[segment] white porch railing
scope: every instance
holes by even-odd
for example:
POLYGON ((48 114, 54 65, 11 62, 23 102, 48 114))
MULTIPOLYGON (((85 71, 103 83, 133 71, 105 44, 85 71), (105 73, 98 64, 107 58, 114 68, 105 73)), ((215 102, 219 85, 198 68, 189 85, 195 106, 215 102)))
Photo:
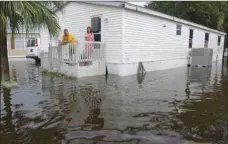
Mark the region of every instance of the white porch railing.
POLYGON ((79 54, 80 52, 79 58, 79 62, 90 61, 99 60, 103 60, 104 58, 104 44, 100 42, 86 42, 79 44, 79 54))
POLYGON ((53 59, 57 59, 65 63, 69 63, 73 64, 81 62, 86 62, 98 60, 104 60, 105 56, 104 51, 104 43, 100 42, 79 42, 75 44, 68 44, 56 46, 49 46, 49 57, 51 57, 53 59))
POLYGON ((57 48, 58 50, 58 46, 53 46, 52 49, 51 53, 52 52, 52 54, 51 54, 53 59, 58 59, 58 53, 57 48))
POLYGON ((62 52, 62 59, 64 62, 71 63, 76 63, 77 61, 76 57, 77 58, 76 52, 77 44, 67 44, 65 45, 61 45, 59 46, 61 50, 60 52, 62 52))

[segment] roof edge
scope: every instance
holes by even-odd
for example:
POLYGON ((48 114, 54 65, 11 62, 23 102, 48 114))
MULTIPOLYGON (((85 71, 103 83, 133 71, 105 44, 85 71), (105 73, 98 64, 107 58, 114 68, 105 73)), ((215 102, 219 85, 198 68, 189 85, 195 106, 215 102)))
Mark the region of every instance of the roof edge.
MULTIPOLYGON (((65 3, 62 8, 64 7, 70 3, 74 2, 81 3, 93 4, 97 5, 110 6, 122 8, 131 10, 139 12, 144 13, 158 17, 169 20, 171 21, 180 23, 195 27, 209 31, 220 34, 226 36, 227 34, 225 32, 219 31, 215 29, 210 28, 196 23, 179 18, 166 14, 150 9, 140 6, 126 2, 120 1, 110 1, 102 2, 96 1, 92 2, 82 1, 69 1, 65 3)), ((55 12, 59 11, 60 10, 56 10, 55 12)))
POLYGON ((202 25, 189 21, 179 18, 169 15, 163 13, 150 9, 140 6, 135 5, 130 3, 126 3, 125 5, 125 9, 133 10, 139 12, 148 14, 159 17, 170 20, 171 21, 177 22, 188 25, 202 29, 213 32, 218 33, 222 35, 228 35, 225 32, 219 31, 202 25))

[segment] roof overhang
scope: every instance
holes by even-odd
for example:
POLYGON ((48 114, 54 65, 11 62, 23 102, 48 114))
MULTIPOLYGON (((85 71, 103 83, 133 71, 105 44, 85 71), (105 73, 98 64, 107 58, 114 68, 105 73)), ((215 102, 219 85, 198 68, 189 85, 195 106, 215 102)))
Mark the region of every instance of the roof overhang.
POLYGON ((226 33, 216 30, 206 27, 202 25, 197 24, 189 21, 185 20, 172 16, 158 12, 147 8, 143 7, 128 3, 126 3, 124 7, 126 9, 132 10, 143 13, 151 15, 165 19, 179 23, 187 25, 198 28, 202 29, 216 33, 223 35, 226 35, 226 33))
MULTIPOLYGON (((207 31, 217 33, 221 35, 226 35, 226 33, 213 29, 207 27, 202 25, 198 24, 185 20, 172 16, 162 13, 156 11, 140 6, 135 5, 127 2, 119 1, 106 1, 100 2, 96 1, 92 2, 80 1, 68 1, 70 2, 66 2, 64 6, 72 2, 83 3, 94 4, 98 5, 111 6, 122 8, 135 11, 142 13, 151 15, 162 18, 167 20, 176 22, 182 24, 188 25, 192 27, 203 29, 207 31)), ((56 11, 57 13, 57 10, 56 11)))

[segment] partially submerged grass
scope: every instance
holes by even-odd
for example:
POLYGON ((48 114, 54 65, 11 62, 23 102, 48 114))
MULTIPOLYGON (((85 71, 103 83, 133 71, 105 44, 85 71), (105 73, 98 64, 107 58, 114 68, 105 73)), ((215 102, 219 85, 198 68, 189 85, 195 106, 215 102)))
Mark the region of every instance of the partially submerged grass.
POLYGON ((73 78, 73 77, 63 73, 58 72, 50 71, 43 69, 42 71, 42 75, 43 74, 47 76, 54 77, 62 77, 73 78))
POLYGON ((2 81, 1 84, 2 88, 11 89, 12 88, 19 87, 19 84, 15 81, 2 81))

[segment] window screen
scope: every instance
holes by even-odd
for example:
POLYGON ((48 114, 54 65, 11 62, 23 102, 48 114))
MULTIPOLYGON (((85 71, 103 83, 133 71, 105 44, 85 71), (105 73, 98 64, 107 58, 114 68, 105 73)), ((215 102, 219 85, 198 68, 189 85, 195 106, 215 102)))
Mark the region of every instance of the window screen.
POLYGON ((176 26, 176 35, 181 35, 181 33, 182 25, 178 24, 176 26))
POLYGON ((36 39, 29 39, 27 43, 27 47, 35 47, 36 45, 36 39))
POLYGON ((101 30, 101 19, 99 17, 95 17, 91 19, 91 22, 93 33, 99 33, 101 30))

